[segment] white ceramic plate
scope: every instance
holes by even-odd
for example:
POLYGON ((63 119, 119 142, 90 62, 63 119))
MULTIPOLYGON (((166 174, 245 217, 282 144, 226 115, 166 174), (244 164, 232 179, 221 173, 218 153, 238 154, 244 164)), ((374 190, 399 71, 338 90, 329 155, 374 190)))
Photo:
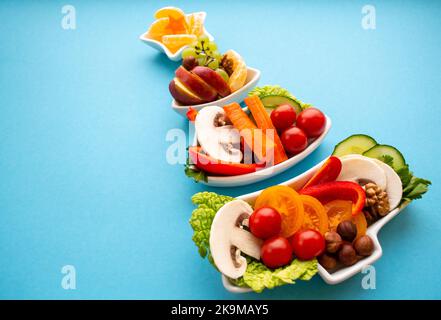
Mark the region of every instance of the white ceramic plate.
MULTIPOLYGON (((196 105, 192 105, 191 107, 197 111, 201 109, 206 106, 212 105, 216 105, 223 106, 235 102, 241 103, 247 95, 251 88, 255 86, 259 80, 261 75, 260 70, 249 67, 247 69, 247 78, 243 87, 229 95, 221 99, 207 103, 196 105)), ((184 106, 179 104, 174 98, 171 105, 174 111, 185 117, 188 110, 190 106, 184 106)))
MULTIPOLYGON (((281 173, 297 164, 314 151, 322 142, 328 133, 332 125, 332 122, 330 118, 326 116, 326 124, 325 131, 306 148, 305 150, 283 162, 271 167, 260 170, 256 172, 242 175, 230 176, 207 176, 207 182, 201 180, 200 182, 209 186, 224 187, 233 187, 246 185, 267 179, 281 173)), ((193 146, 197 146, 197 132, 193 141, 193 146)))
MULTIPOLYGON (((378 239, 378 233, 383 226, 397 215, 400 211, 404 209, 406 205, 403 206, 396 208, 387 215, 368 227, 367 232, 374 242, 375 248, 371 256, 365 258, 359 261, 355 264, 349 267, 345 267, 337 271, 330 273, 319 264, 318 267, 318 273, 327 284, 338 284, 348 279, 361 271, 366 267, 373 264, 376 261, 382 256, 382 249, 378 239)), ((314 167, 302 174, 283 183, 280 185, 286 185, 298 190, 304 185, 323 164, 326 160, 326 159, 314 167)), ((242 293, 251 292, 251 289, 238 287, 231 283, 226 277, 222 275, 222 281, 225 288, 227 290, 234 293, 242 293)), ((237 197, 253 205, 257 196, 263 191, 261 190, 256 192, 237 197)))
MULTIPOLYGON (((163 44, 161 42, 151 39, 147 37, 147 32, 146 32, 141 35, 140 35, 139 39, 151 47, 157 50, 165 53, 169 59, 173 61, 177 61, 181 60, 181 55, 183 50, 189 46, 184 46, 177 51, 178 52, 173 53, 163 44)), ((209 40, 213 42, 214 38, 204 27, 204 34, 208 36, 209 40)), ((200 14, 204 15, 204 20, 207 12, 197 12, 200 14)))

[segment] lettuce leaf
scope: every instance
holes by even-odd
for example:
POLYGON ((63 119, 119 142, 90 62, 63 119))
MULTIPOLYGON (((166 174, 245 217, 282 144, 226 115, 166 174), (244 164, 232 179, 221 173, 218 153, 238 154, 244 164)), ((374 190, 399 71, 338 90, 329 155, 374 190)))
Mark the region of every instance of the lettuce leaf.
MULTIPOLYGON (((401 180, 403 188, 403 193, 401 201, 400 206, 411 201, 422 198, 422 197, 428 190, 429 185, 431 185, 431 181, 421 178, 415 177, 408 167, 407 163, 405 166, 397 170, 396 171, 401 180)), ((384 155, 381 160, 386 164, 393 168, 393 158, 388 155, 384 155)))
POLYGON ((195 244, 198 248, 199 253, 202 258, 208 257, 208 259, 214 266, 214 263, 210 253, 209 241, 211 225, 217 211, 225 204, 233 200, 234 198, 217 194, 212 192, 201 192, 194 195, 191 200, 197 207, 192 213, 191 217, 189 222, 194 232, 192 239, 195 244))
MULTIPOLYGON (((242 283, 249 287, 254 291, 258 293, 262 292, 265 289, 272 289, 275 287, 287 284, 294 284, 296 279, 308 281, 317 273, 317 260, 302 261, 295 259, 289 265, 273 270, 270 269, 262 263, 258 261, 250 261, 245 272, 242 283)), ((240 284, 242 280, 238 280, 240 284)))
MULTIPOLYGON (((305 261, 293 260, 291 264, 287 266, 273 270, 268 268, 262 263, 247 256, 248 265, 244 275, 238 279, 229 280, 237 286, 250 288, 256 292, 260 292, 267 288, 269 289, 286 284, 294 284, 296 280, 310 280, 317 272, 317 260, 305 261)), ((220 208, 225 204, 233 200, 234 198, 217 194, 212 192, 202 192, 195 194, 192 198, 192 202, 198 207, 193 211, 189 222, 194 231, 193 240, 198 249, 199 253, 203 259, 207 257, 211 264, 216 267, 210 253, 209 241, 211 225, 215 215, 220 208)))

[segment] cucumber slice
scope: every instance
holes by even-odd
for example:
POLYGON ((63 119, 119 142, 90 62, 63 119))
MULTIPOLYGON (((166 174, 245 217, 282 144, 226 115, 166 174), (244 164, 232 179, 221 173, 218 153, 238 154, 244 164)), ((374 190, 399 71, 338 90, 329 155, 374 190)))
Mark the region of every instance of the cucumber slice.
POLYGON ((377 145, 363 153, 364 156, 377 159, 381 161, 383 161, 385 156, 390 156, 393 160, 392 166, 395 171, 396 171, 405 166, 406 162, 404 157, 400 151, 393 147, 388 145, 377 145))
POLYGON ((260 99, 267 110, 267 111, 271 111, 276 108, 280 105, 284 104, 288 104, 292 106, 295 110, 297 115, 298 114, 302 111, 302 108, 298 102, 291 98, 284 96, 273 95, 269 95, 262 98, 260 99))
POLYGON ((357 134, 349 137, 337 144, 333 151, 333 155, 338 156, 342 156, 350 154, 361 154, 377 145, 376 140, 371 137, 367 135, 361 134, 357 134))

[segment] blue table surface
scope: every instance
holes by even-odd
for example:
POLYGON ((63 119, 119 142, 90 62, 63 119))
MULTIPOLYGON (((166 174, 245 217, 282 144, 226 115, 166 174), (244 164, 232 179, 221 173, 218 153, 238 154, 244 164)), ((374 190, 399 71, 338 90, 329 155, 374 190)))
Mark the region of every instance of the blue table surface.
POLYGON ((440 182, 439 158, 441 148, 439 130, 441 67, 441 3, 434 1, 371 1, 376 9, 376 30, 364 30, 361 26, 363 1, 190 1, 69 1, 76 8, 77 30, 64 30, 61 26, 63 1, 0 1, 0 298, 111 299, 260 299, 408 299, 441 298, 440 182), (328 156, 337 142, 353 133, 368 133, 381 142, 394 145, 402 151, 416 174, 432 180, 433 185, 424 199, 415 202, 381 230, 380 239, 384 251, 383 256, 376 264, 376 290, 363 290, 361 273, 339 285, 329 286, 318 276, 312 280, 258 294, 234 295, 224 290, 218 273, 198 255, 188 222, 193 206, 189 199, 194 193, 205 190, 236 196, 277 184, 299 174, 328 156), (177 128, 187 131, 186 121, 172 111, 167 86, 178 64, 137 40, 152 21, 155 10, 166 5, 176 5, 188 12, 204 10, 208 13, 206 25, 223 51, 232 48, 241 53, 248 65, 262 70, 261 84, 278 84, 291 90, 296 96, 321 108, 333 119, 333 127, 322 145, 298 166, 266 181, 245 187, 219 189, 194 183, 184 175, 183 165, 168 165, 165 154, 170 144, 165 138, 168 131, 177 128), (76 290, 63 290, 61 267, 72 264, 76 270, 76 290))

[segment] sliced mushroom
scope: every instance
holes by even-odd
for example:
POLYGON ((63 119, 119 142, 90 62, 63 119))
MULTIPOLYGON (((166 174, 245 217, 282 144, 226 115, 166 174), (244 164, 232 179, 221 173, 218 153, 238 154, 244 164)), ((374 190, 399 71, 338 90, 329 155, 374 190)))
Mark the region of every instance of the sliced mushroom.
POLYGON ((195 126, 197 138, 200 145, 205 152, 212 157, 218 160, 229 162, 237 163, 241 162, 243 156, 240 147, 240 136, 239 131, 232 126, 228 121, 224 111, 221 107, 215 106, 209 106, 200 110, 197 115, 195 121, 195 126))
POLYGON ((342 168, 339 176, 336 181, 352 181, 363 185, 369 182, 373 182, 382 189, 386 191, 387 182, 386 175, 384 171, 373 159, 359 155, 349 155, 340 158, 342 163, 342 168))
POLYGON ((372 159, 384 170, 387 178, 387 185, 385 190, 388 196, 390 210, 395 209, 399 204, 402 198, 403 189, 401 180, 400 178, 393 168, 381 161, 376 159, 372 159))
POLYGON ((234 200, 222 206, 216 214, 213 220, 210 232, 210 237, 209 241, 211 254, 215 264, 221 273, 232 279, 236 279, 242 276, 245 272, 247 265, 246 258, 241 255, 242 252, 260 261, 260 253, 262 241, 243 228, 243 223, 247 221, 253 210, 249 204, 242 200, 234 200))

